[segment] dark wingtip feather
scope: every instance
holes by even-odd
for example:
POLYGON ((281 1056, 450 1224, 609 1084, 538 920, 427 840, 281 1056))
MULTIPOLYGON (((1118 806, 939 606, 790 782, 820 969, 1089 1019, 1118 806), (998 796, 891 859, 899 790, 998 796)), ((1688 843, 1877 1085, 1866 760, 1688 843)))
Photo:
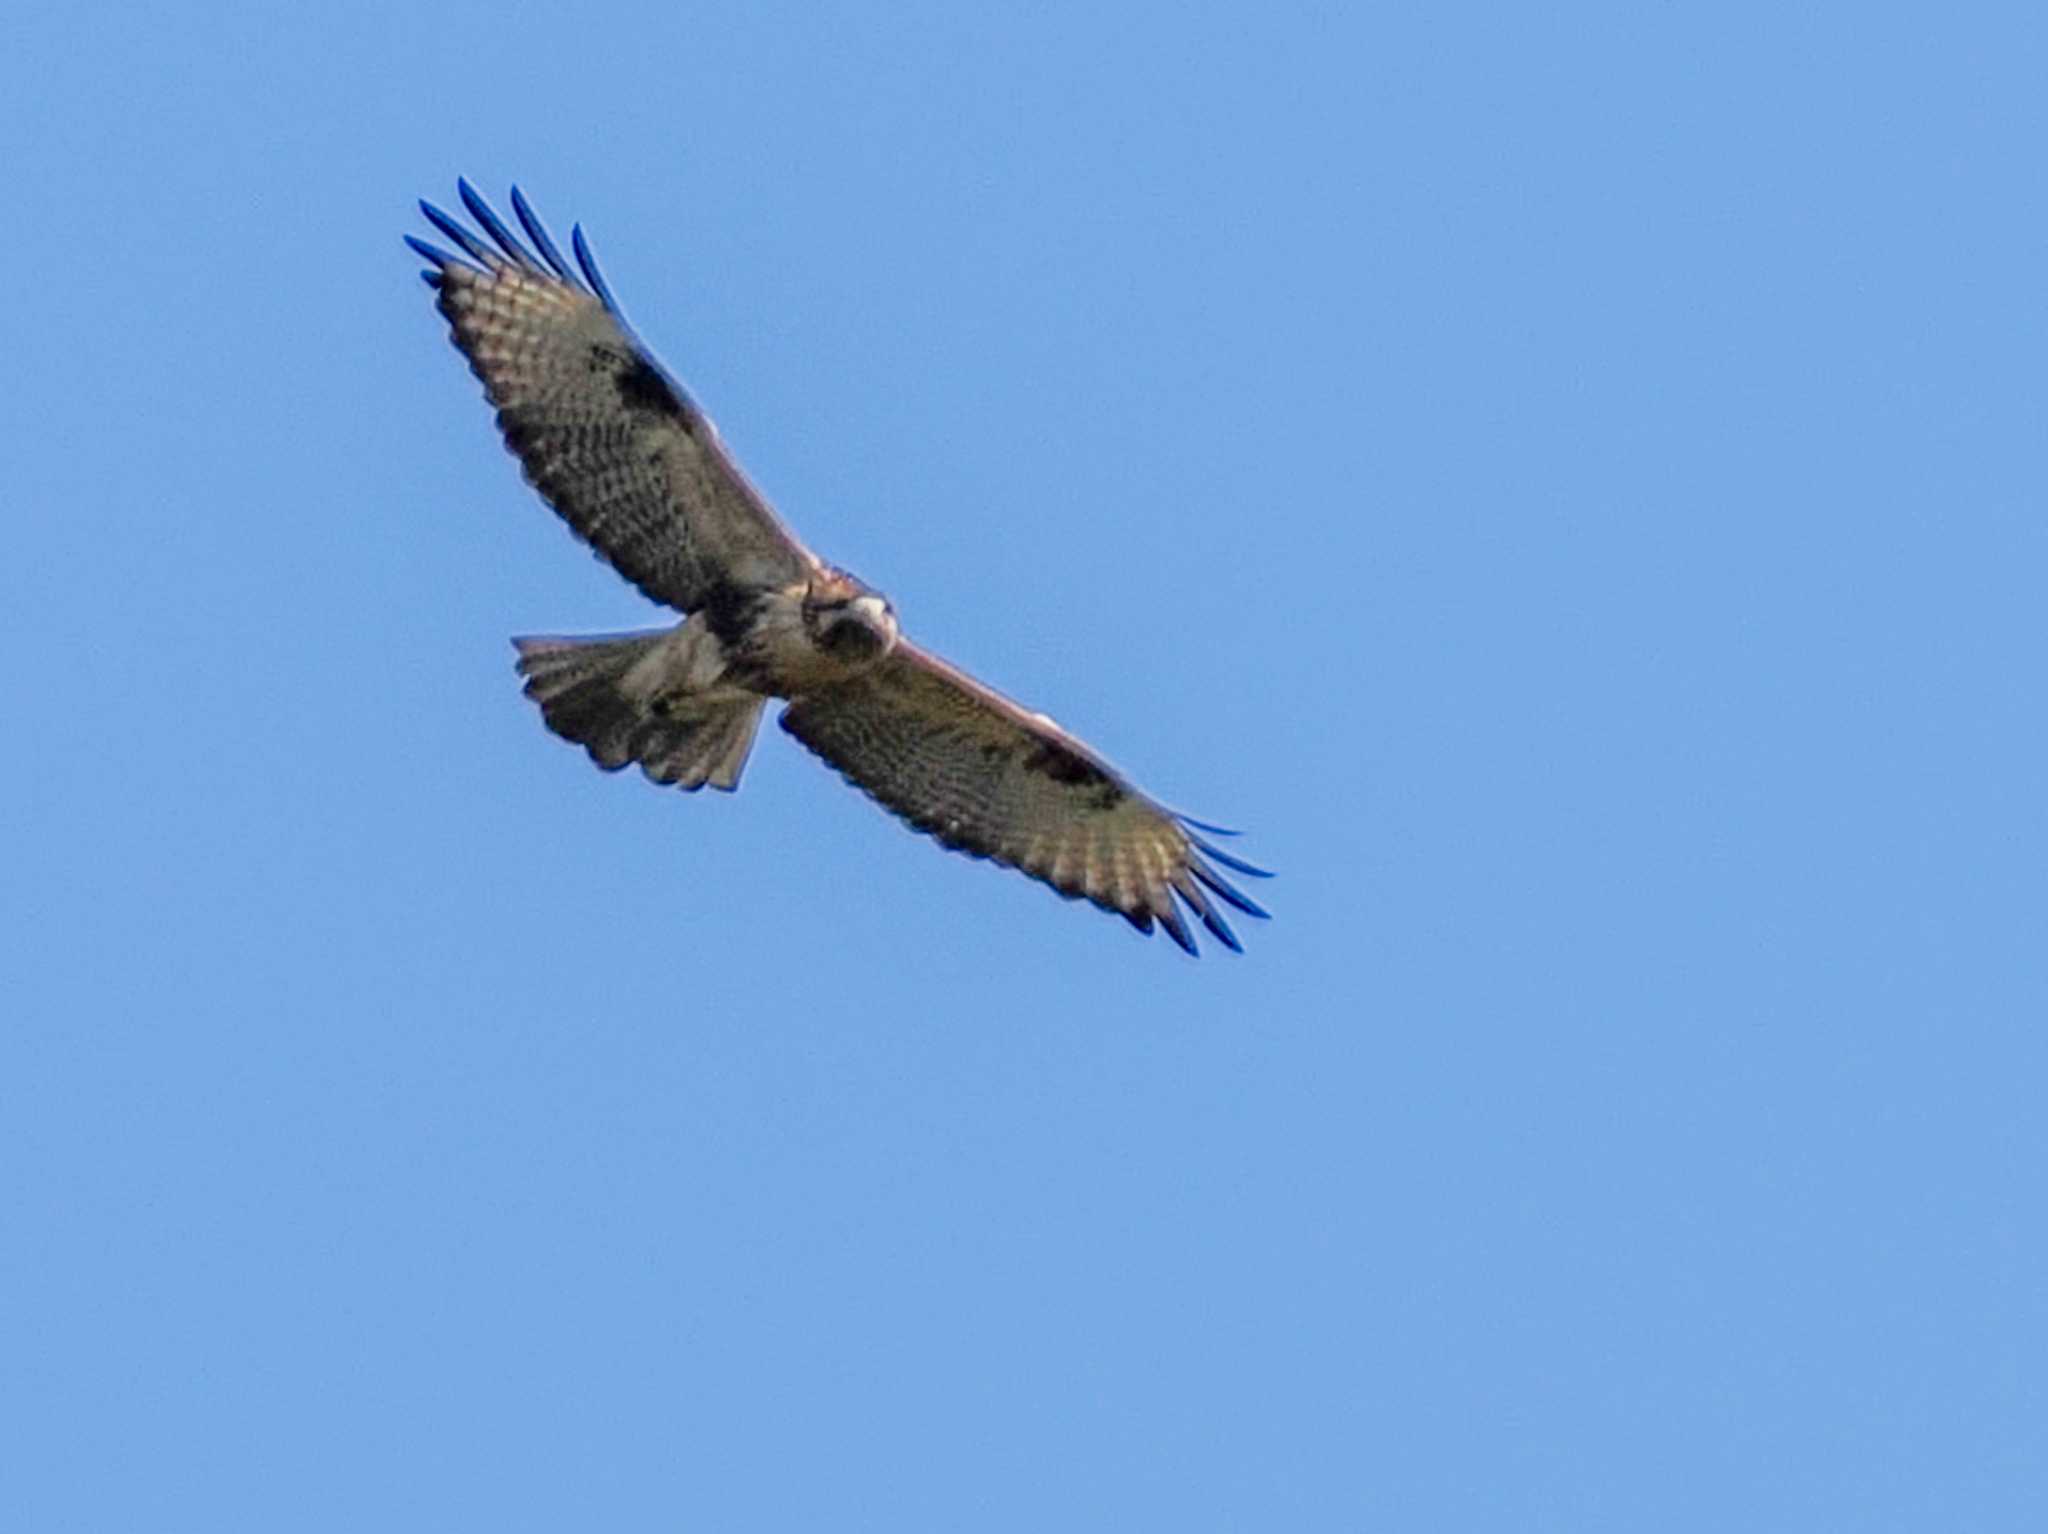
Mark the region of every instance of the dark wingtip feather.
POLYGON ((1235 837, 1241 835, 1240 831, 1205 822, 1186 815, 1176 813, 1176 818, 1186 827, 1216 835, 1235 837))
POLYGON ((1200 886, 1184 874, 1174 880, 1172 887, 1175 894, 1217 939, 1233 952, 1242 953, 1243 949, 1234 933, 1214 906, 1205 896, 1200 886))
POLYGON ((1196 848, 1232 870, 1250 877, 1261 878, 1276 877, 1271 871, 1258 867, 1235 857, 1221 850, 1199 836, 1190 835, 1189 840, 1196 848))
POLYGON ((1169 904, 1155 913, 1160 927, 1190 956, 1199 957, 1199 950, 1178 910, 1169 904))
POLYGON ((1232 885, 1199 857, 1189 857, 1188 870, 1206 888, 1245 914, 1261 919, 1271 919, 1270 914, 1232 885))
POLYGON ((509 259, 525 269, 537 271, 538 267, 532 256, 520 243, 490 206, 465 178, 458 178, 458 192, 465 206, 472 216, 509 259))
POLYGON ((412 235, 404 235, 403 239, 405 244, 419 256, 437 268, 445 268, 451 265, 460 264, 452 254, 412 235))
POLYGON ((579 223, 572 227, 572 245, 578 264, 591 287, 606 309, 615 315, 620 313, 619 307, 610 289, 596 263, 579 223))
POLYGON ((1232 952, 1242 954, 1243 950, 1241 943, 1219 913, 1212 906, 1208 906, 1200 913, 1203 922, 1210 932, 1232 952))
POLYGON ((580 286, 574 274, 518 186, 513 185, 510 195, 515 215, 542 258, 558 277, 571 284, 580 286))
POLYGON ((502 263, 502 258, 479 240, 459 222, 425 199, 420 199, 419 207, 424 217, 483 269, 488 270, 502 263))

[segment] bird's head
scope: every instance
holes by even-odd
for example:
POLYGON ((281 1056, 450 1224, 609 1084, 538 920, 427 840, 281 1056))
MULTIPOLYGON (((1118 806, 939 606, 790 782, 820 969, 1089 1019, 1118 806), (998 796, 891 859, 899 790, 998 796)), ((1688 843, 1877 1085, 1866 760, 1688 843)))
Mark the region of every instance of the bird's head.
POLYGON ((844 571, 831 571, 814 578, 806 595, 803 612, 806 629, 820 648, 837 660, 851 664, 873 663, 885 657, 898 642, 899 628, 895 611, 887 599, 844 571))

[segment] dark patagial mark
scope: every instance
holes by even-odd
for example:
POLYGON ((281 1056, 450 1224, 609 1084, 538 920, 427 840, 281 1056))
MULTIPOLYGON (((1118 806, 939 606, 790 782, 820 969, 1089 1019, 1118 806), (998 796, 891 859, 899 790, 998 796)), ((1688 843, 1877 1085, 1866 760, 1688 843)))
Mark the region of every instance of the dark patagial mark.
POLYGON ((674 388, 656 367, 645 358, 637 355, 626 359, 621 369, 618 354, 603 348, 593 348, 593 362, 607 369, 617 369, 613 375, 614 385, 621 403, 628 409, 677 419, 687 428, 689 424, 689 413, 674 388))
POLYGON ((1093 786, 1110 784, 1107 774, 1070 749, 1055 741, 1042 741, 1023 761, 1024 769, 1043 775, 1064 786, 1093 786))

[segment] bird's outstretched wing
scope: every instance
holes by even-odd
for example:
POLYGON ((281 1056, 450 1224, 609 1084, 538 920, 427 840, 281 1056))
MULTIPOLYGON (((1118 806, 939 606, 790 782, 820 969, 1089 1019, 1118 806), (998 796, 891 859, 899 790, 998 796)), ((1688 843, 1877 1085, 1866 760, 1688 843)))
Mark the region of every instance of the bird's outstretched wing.
POLYGON ((927 652, 901 641, 888 658, 855 679, 801 695, 781 714, 782 727, 894 814, 949 848, 1014 867, 1070 898, 1085 898, 1149 933, 1155 921, 1190 954, 1197 949, 1175 897, 1233 951, 1240 946, 1219 910, 1219 902, 1260 918, 1267 914, 1230 884, 1215 865, 1262 878, 1265 873, 1224 853, 1195 833, 1200 827, 1147 798, 1075 738, 927 652))
POLYGON ((727 454, 709 420, 629 331, 578 227, 573 233, 574 269, 562 256, 516 187, 513 208, 534 249, 529 250, 466 182, 458 183, 462 201, 488 240, 424 201, 422 213, 461 254, 409 237, 407 243, 432 266, 421 274, 436 291, 454 341, 484 385, 509 448, 520 458, 527 478, 573 529, 648 597, 684 611, 798 578, 818 565, 727 454))

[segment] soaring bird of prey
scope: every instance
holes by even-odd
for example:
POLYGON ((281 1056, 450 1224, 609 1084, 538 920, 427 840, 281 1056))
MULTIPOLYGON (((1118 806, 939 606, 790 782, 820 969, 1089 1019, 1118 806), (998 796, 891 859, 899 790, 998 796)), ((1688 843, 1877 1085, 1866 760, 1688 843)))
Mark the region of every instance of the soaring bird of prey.
POLYGON ((1218 906, 1267 915, 1218 870, 1267 876, 1202 836, 1236 834, 1177 814, 1146 796, 1078 739, 904 638, 889 599, 811 552, 788 529, 726 451, 707 416, 633 335, 577 226, 571 266, 516 187, 511 203, 529 247, 464 180, 458 192, 482 236, 428 202, 419 207, 455 252, 409 236, 456 344, 483 385, 505 440, 532 485, 577 534, 645 595, 686 615, 676 627, 619 636, 515 639, 519 671, 548 728, 612 771, 636 761, 650 780, 687 789, 736 789, 767 700, 786 699, 781 727, 887 810, 948 848, 1014 868, 1070 899, 1084 898, 1148 933, 1157 924, 1191 955, 1198 949, 1178 901, 1228 948, 1242 951, 1218 906))

